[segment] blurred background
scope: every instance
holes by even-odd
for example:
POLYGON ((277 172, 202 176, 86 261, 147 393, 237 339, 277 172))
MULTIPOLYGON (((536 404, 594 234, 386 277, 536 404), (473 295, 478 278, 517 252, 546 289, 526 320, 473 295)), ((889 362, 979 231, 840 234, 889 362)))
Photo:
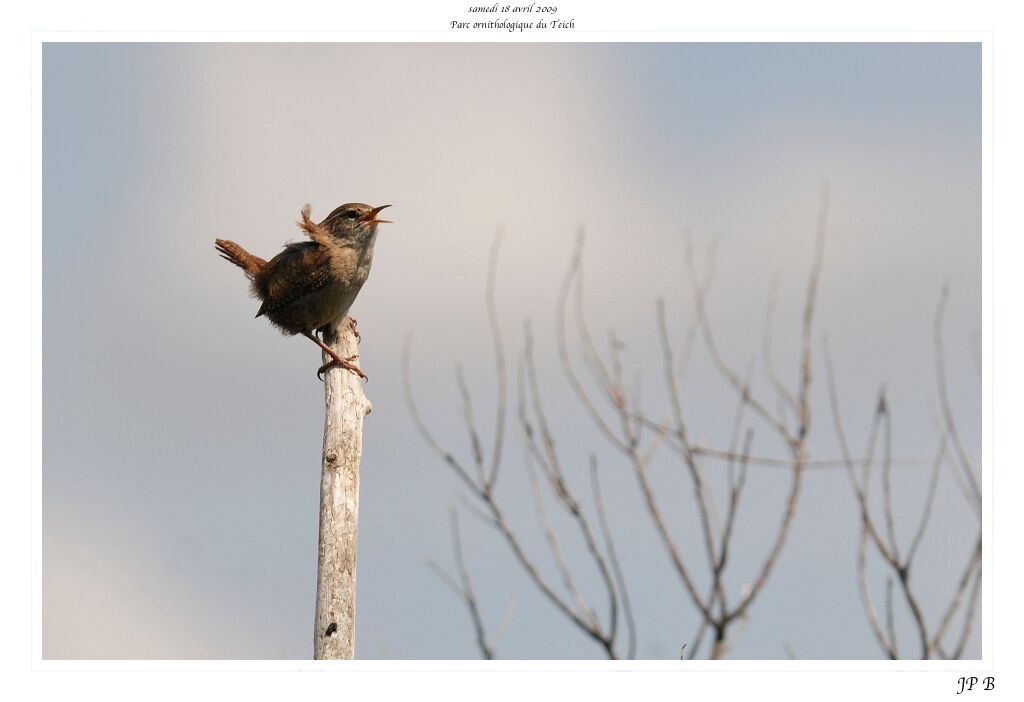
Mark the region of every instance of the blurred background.
MULTIPOLYGON (((454 573, 448 509, 459 506, 466 564, 500 658, 592 658, 604 653, 537 593, 498 534, 463 509, 466 488, 419 438, 402 394, 402 343, 411 343, 411 383, 426 422, 442 444, 464 460, 471 456, 453 366, 462 363, 485 445, 492 441, 496 384, 484 296, 489 250, 501 230, 494 296, 513 381, 527 319, 531 321, 540 386, 568 478, 591 510, 588 459, 594 453, 637 624, 639 658, 676 658, 700 622, 654 530, 628 466, 589 421, 559 367, 555 330, 557 294, 582 229, 585 315, 601 348, 614 328, 627 377, 651 416, 667 419, 654 301, 664 297, 670 336, 680 346, 694 313, 685 256, 688 230, 702 268, 708 246, 718 246, 708 308, 724 358, 752 376, 754 391, 776 402, 759 360, 767 296, 777 284, 774 358, 785 383, 797 383, 800 324, 822 181, 830 183, 831 207, 813 342, 811 459, 839 457, 824 387, 823 336, 828 335, 849 442, 861 456, 881 384, 885 384, 893 421, 892 456, 926 460, 894 467, 895 531, 905 547, 916 528, 941 431, 932 326, 943 285, 950 289, 944 334, 949 401, 969 459, 981 465, 981 57, 976 44, 234 44, 45 44, 43 54, 43 655, 47 658, 310 658, 312 649, 323 394, 319 351, 307 339, 282 337, 260 318, 241 272, 216 256, 213 238, 230 238, 267 259, 301 232, 293 225, 306 201, 318 220, 344 201, 393 205, 379 234, 372 274, 355 304, 372 413, 366 421, 362 470, 356 643, 358 658, 476 658, 472 624, 464 605, 426 564, 432 560, 454 573)), ((882 658, 857 592, 858 510, 843 469, 808 470, 790 537, 769 581, 729 648, 730 658, 882 658)), ((930 626, 937 626, 978 534, 977 519, 944 466, 912 579, 930 626)), ((753 467, 725 585, 734 601, 763 559, 789 486, 786 471, 753 467)), ((727 447, 737 398, 696 343, 683 401, 691 433, 702 444, 727 447)), ((560 582, 534 513, 512 393, 499 495, 525 546, 550 582, 560 582)), ((678 543, 698 561, 701 544, 691 489, 678 459, 663 449, 649 471, 678 543)), ((588 598, 603 607, 603 589, 564 519, 566 552, 588 598)), ((915 628, 901 601, 894 624, 904 655, 914 656, 915 628)), ((883 606, 886 569, 876 558, 868 566, 875 607, 883 606)), ((756 422, 754 453, 785 455, 756 422)), ((979 616, 963 656, 981 656, 979 616)))

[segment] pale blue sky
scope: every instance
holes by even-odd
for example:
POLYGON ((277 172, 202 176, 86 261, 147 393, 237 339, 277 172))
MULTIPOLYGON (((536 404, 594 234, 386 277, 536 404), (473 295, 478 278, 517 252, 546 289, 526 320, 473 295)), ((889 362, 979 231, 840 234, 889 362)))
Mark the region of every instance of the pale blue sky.
MULTIPOLYGON (((307 200, 321 217, 343 201, 392 202, 394 224, 380 234, 373 272, 356 305, 373 414, 367 419, 362 489, 357 647, 360 658, 475 658, 470 622, 461 604, 423 564, 429 558, 451 566, 446 513, 464 491, 451 473, 426 452, 409 419, 398 382, 401 339, 413 333, 416 390, 437 433, 456 450, 466 451, 451 365, 461 359, 487 428, 493 392, 482 292, 488 250, 497 227, 505 230, 496 296, 511 357, 521 345, 520 322, 529 317, 537 330, 538 360, 566 463, 584 493, 586 456, 597 450, 640 627, 639 657, 672 659, 698 623, 622 466, 587 424, 557 368, 553 305, 578 226, 587 228, 588 318, 601 335, 612 326, 627 342, 626 363, 645 380, 651 413, 661 413, 653 299, 664 295, 677 337, 688 320, 682 232, 689 226, 699 247, 718 240, 718 272, 710 303, 727 357, 742 367, 758 349, 765 296, 774 278, 781 279, 776 355, 789 379, 820 180, 831 182, 833 207, 817 329, 830 337, 851 435, 862 438, 879 383, 886 382, 894 411, 894 453, 930 458, 936 442, 931 320, 943 282, 951 283, 947 344, 952 403, 972 457, 980 457, 980 382, 971 357, 972 336, 981 328, 981 174, 980 48, 970 44, 646 44, 46 45, 43 54, 43 496, 44 655, 48 657, 307 658, 311 652, 322 404, 318 351, 306 340, 280 337, 256 313, 241 274, 215 256, 213 238, 233 238, 263 257, 300 235, 293 223, 307 200)), ((786 640, 802 658, 878 658, 858 597, 853 568, 858 525, 845 475, 832 471, 809 474, 791 539, 731 657, 784 658, 786 640)), ((498 653, 509 658, 589 658, 601 653, 531 589, 498 536, 464 515, 466 553, 491 628, 516 604, 498 653)), ((915 579, 933 621, 971 544, 971 516, 946 473, 915 579)), ((778 473, 752 476, 752 499, 738 524, 734 594, 753 570, 786 482, 778 473)), ((707 442, 725 442, 733 403, 700 356, 690 379, 692 429, 707 442)), ((503 486, 510 513, 545 572, 557 578, 532 519, 517 435, 511 427, 503 486)), ((667 457, 652 470, 684 545, 692 527, 683 475, 667 457)), ((811 448, 816 458, 836 455, 817 358, 811 448)), ((926 483, 926 472, 908 468, 894 483, 908 535, 926 483)), ((900 641, 913 641, 905 620, 900 641)))

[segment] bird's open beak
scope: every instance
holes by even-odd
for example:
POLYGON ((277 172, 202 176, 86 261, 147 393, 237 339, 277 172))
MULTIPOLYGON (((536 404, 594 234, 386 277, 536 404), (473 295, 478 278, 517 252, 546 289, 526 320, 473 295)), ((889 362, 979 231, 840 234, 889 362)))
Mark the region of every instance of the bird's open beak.
POLYGON ((393 223, 389 220, 376 219, 377 214, 382 210, 391 206, 389 205, 385 205, 374 208, 360 220, 364 223, 370 224, 393 223))

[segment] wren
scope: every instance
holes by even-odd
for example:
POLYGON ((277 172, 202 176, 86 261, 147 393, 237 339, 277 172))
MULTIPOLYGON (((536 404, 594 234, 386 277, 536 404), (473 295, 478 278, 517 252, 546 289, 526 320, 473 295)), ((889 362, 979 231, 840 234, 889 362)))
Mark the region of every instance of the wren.
MULTIPOLYGON (((283 251, 268 261, 251 254, 232 240, 216 239, 215 246, 222 257, 240 267, 251 281, 251 293, 262 302, 256 317, 265 316, 285 335, 302 334, 318 345, 332 359, 317 370, 318 378, 330 368, 337 366, 367 379, 353 362, 358 356, 342 358, 314 333, 318 331, 326 338, 333 328, 343 322, 369 274, 378 225, 391 222, 376 217, 387 205, 375 207, 359 203, 348 203, 336 208, 319 225, 311 221, 309 204, 302 208, 299 226, 311 240, 286 244, 283 251)), ((348 318, 357 337, 354 319, 348 318)))

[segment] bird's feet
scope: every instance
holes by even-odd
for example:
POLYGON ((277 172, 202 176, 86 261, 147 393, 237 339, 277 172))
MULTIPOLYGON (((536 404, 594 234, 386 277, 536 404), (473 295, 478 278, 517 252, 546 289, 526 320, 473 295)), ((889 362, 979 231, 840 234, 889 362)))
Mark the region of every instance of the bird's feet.
POLYGON ((317 372, 318 379, 324 380, 325 372, 333 367, 340 367, 359 376, 364 381, 368 380, 367 376, 363 373, 360 368, 351 362, 357 360, 359 355, 353 355, 345 359, 334 358, 320 367, 317 372))
MULTIPOLYGON (((340 367, 357 375, 366 382, 367 376, 355 365, 352 362, 358 359, 358 355, 352 355, 346 358, 342 358, 338 353, 324 342, 319 339, 311 332, 304 331, 302 334, 318 345, 326 355, 330 356, 332 360, 326 363, 319 368, 317 372, 318 379, 324 380, 323 376, 325 375, 326 371, 333 367, 340 367)), ((326 336, 331 333, 331 326, 325 326, 317 329, 318 331, 326 336)), ((354 320, 351 320, 353 327, 354 331, 354 320)))
POLYGON ((358 344, 361 340, 361 336, 357 329, 357 321, 354 317, 348 316, 347 319, 347 324, 356 338, 358 344))

